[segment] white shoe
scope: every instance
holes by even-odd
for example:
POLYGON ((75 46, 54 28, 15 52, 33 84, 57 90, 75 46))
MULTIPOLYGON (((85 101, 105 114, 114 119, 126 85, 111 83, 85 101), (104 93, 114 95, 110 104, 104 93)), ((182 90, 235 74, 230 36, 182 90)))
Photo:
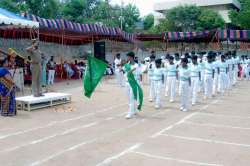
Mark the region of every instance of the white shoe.
POLYGON ((195 103, 192 103, 192 106, 195 106, 195 103))
POLYGON ((167 95, 169 94, 165 94, 165 97, 169 96, 167 95))
POLYGON ((158 109, 162 106, 160 106, 156 105, 155 108, 158 109))
POLYGON ((182 107, 180 108, 181 112, 184 108, 182 107))
POLYGON ((171 100, 170 99, 170 103, 173 103, 175 101, 171 100))
POLYGON ((184 110, 183 108, 183 112, 186 112, 187 111, 186 107, 184 110))
POLYGON ((149 99, 150 102, 154 101, 152 100, 154 99, 149 99))
POLYGON ((203 100, 206 100, 208 98, 204 96, 203 100))
POLYGON ((132 118, 132 115, 130 114, 126 114, 128 115, 124 118, 128 119, 132 118))

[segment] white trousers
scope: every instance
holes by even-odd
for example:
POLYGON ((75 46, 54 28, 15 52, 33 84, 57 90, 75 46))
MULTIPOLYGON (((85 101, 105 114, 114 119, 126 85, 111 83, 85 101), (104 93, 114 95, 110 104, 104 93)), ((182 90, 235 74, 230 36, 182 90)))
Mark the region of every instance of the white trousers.
POLYGON ((208 97, 209 94, 209 98, 212 98, 213 92, 213 81, 212 74, 205 74, 204 80, 205 86, 205 97, 208 97))
POLYGON ((161 100, 161 96, 162 84, 162 80, 158 80, 160 81, 154 81, 154 85, 156 94, 156 106, 160 106, 158 107, 162 106, 161 100))
POLYGON ((242 70, 241 76, 241 80, 244 76, 246 76, 246 80, 249 80, 249 68, 248 67, 244 67, 242 70))
POLYGON ((123 75, 120 71, 119 73, 120 70, 115 70, 116 74, 117 81, 117 85, 120 86, 122 85, 123 75))
POLYGON ((190 94, 189 89, 189 82, 187 81, 180 81, 179 84, 179 93, 181 101, 182 106, 184 109, 188 109, 190 104, 189 97, 190 94))
POLYGON ((213 85, 213 96, 215 94, 218 81, 218 74, 216 73, 214 74, 213 85))
POLYGON ((69 74, 69 78, 70 78, 74 75, 74 71, 72 69, 68 69, 67 71, 69 74))
POLYGON ((46 83, 51 84, 49 83, 54 84, 54 78, 55 70, 49 70, 48 77, 48 82, 46 83))
POLYGON ((78 71, 79 77, 79 79, 84 78, 84 72, 80 71, 78 71), (82 75, 82 76, 81 77, 81 75, 82 75))
POLYGON ((199 82, 199 76, 195 77, 191 77, 191 92, 189 93, 193 93, 192 103, 197 103, 198 101, 197 92, 198 94, 199 82))
POLYGON ((201 88, 203 88, 204 91, 205 87, 204 80, 205 71, 203 70, 201 70, 201 82, 199 84, 198 92, 201 92, 201 88))
POLYGON ((218 91, 222 93, 224 93, 226 86, 227 76, 225 72, 220 72, 220 74, 218 76, 218 91))
POLYGON ((129 83, 130 82, 125 82, 125 88, 129 104, 129 111, 128 113, 132 115, 134 115, 136 111, 135 104, 134 94, 132 89, 129 83))
POLYGON ((235 68, 233 72, 233 84, 235 85, 238 81, 238 70, 239 72, 238 68, 235 68))
POLYGON ((179 92, 180 82, 180 77, 179 79, 180 75, 180 72, 178 70, 178 79, 176 79, 177 88, 177 92, 179 92))
POLYGON ((168 86, 167 81, 168 76, 168 72, 164 72, 164 83, 167 87, 168 86))
POLYGON ((150 94, 149 99, 155 99, 155 90, 153 76, 151 78, 150 76, 148 77, 150 88, 150 94))
POLYGON ((233 73, 232 69, 229 69, 228 76, 229 78, 228 83, 228 87, 231 88, 232 87, 233 79, 233 73))
POLYGON ((107 68, 106 70, 110 76, 112 73, 110 68, 107 68))
POLYGON ((176 86, 176 76, 172 76, 172 77, 169 76, 167 81, 166 92, 167 95, 172 95, 169 97, 171 98, 169 99, 174 101, 176 86))

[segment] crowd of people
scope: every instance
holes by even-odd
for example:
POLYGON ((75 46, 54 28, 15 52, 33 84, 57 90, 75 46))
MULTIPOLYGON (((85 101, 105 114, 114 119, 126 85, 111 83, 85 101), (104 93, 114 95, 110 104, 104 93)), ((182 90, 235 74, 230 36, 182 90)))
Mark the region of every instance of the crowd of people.
MULTIPOLYGON (((155 58, 154 51, 152 51, 151 56, 140 63, 133 52, 128 53, 127 56, 128 63, 131 67, 131 71, 126 71, 121 64, 120 54, 117 54, 117 57, 115 61, 115 65, 117 81, 117 86, 122 86, 123 73, 125 77, 126 77, 128 73, 133 73, 135 79, 140 87, 142 84, 142 74, 140 66, 142 64, 147 65, 148 71, 148 77, 150 88, 149 102, 156 100, 155 108, 159 109, 162 105, 161 99, 162 89, 164 89, 165 97, 170 96, 170 103, 175 102, 175 93, 178 92, 181 102, 181 111, 187 111, 190 106, 190 101, 194 107, 198 102, 198 93, 205 91, 204 94, 203 100, 212 99, 217 94, 223 93, 237 84, 239 76, 241 81, 244 77, 246 77, 245 81, 250 81, 249 75, 250 69, 250 60, 247 55, 238 56, 235 51, 229 51, 223 54, 220 52, 215 52, 211 51, 207 53, 205 52, 200 52, 196 55, 193 50, 190 54, 186 53, 180 57, 179 53, 175 53, 172 57, 168 54, 158 59, 155 58)), ((126 117, 128 119, 137 113, 135 107, 135 102, 134 95, 127 78, 126 78, 125 87, 130 109, 126 117)))

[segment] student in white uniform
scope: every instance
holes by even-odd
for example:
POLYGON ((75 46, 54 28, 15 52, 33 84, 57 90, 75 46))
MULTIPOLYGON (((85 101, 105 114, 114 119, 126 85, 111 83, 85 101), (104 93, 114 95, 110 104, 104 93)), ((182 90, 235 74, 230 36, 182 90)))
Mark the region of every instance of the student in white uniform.
POLYGON ((117 80, 117 84, 120 88, 122 86, 123 74, 120 72, 121 68, 121 64, 120 53, 118 53, 116 54, 115 65, 115 71, 117 80))
MULTIPOLYGON (((119 71, 125 72, 124 77, 126 77, 125 86, 127 96, 128 94, 129 104, 130 108, 128 114, 126 115, 126 119, 128 119, 132 118, 132 116, 137 114, 135 106, 135 102, 134 95, 133 91, 129 83, 127 76, 128 73, 133 73, 133 74, 135 78, 135 80, 138 80, 138 64, 134 62, 134 60, 135 54, 133 52, 129 52, 128 54, 127 52, 127 58, 129 66, 130 64, 131 70, 127 72, 126 71, 125 67, 124 67, 119 71)), ((139 83, 138 81, 137 83, 139 83)))
POLYGON ((250 72, 250 60, 246 54, 245 58, 247 61, 247 71, 246 76, 247 74, 246 78, 247 77, 246 81, 250 81, 249 70, 250 72))
POLYGON ((164 70, 161 66, 161 59, 157 59, 155 62, 154 75, 153 77, 155 90, 156 94, 156 104, 155 108, 159 109, 162 105, 161 98, 161 92, 162 88, 164 85, 164 70))
POLYGON ((199 54, 198 62, 201 68, 201 82, 200 80, 199 85, 198 92, 201 92, 202 87, 204 92, 205 87, 204 82, 205 69, 204 65, 205 61, 205 58, 202 56, 204 56, 204 52, 201 52, 197 54, 199 54))
POLYGON ((164 70, 164 82, 166 85, 167 88, 167 84, 168 70, 169 59, 170 55, 168 53, 165 57, 165 59, 162 64, 163 64, 164 70))
POLYGON ((181 61, 181 66, 179 67, 180 77, 179 93, 181 100, 181 105, 182 105, 180 109, 182 111, 187 111, 190 105, 190 100, 189 102, 190 97, 191 81, 191 71, 188 67, 187 62, 188 64, 188 60, 185 58, 184 57, 181 61))
POLYGON ((212 53, 212 61, 214 64, 215 69, 214 72, 213 87, 213 97, 215 97, 216 87, 217 89, 218 77, 218 64, 217 66, 218 62, 216 58, 216 53, 212 53))
POLYGON ((240 61, 238 56, 236 55, 236 51, 234 51, 233 50, 232 55, 234 59, 234 64, 233 79, 233 86, 235 86, 237 84, 238 80, 239 65, 240 64, 239 60, 240 61))
POLYGON ((170 56, 169 59, 169 64, 167 65, 168 73, 167 77, 168 77, 167 81, 166 92, 165 96, 171 95, 170 96, 170 102, 173 103, 174 101, 176 86, 176 80, 178 80, 178 75, 177 64, 174 63, 173 60, 174 62, 174 57, 170 56))
POLYGON ((217 55, 216 59, 219 61, 221 60, 221 52, 218 52, 217 55))
POLYGON ((244 55, 241 56, 241 61, 240 62, 242 70, 241 75, 241 79, 239 80, 242 80, 245 75, 247 78, 247 60, 246 60, 244 55))
POLYGON ((207 63, 206 61, 204 65, 205 69, 205 81, 204 79, 205 85, 205 94, 203 100, 207 99, 208 95, 211 100, 212 98, 213 88, 213 84, 214 72, 215 68, 213 63, 212 60, 212 56, 210 53, 207 57, 207 63))
POLYGON ((218 93, 224 93, 226 85, 227 81, 226 83, 227 78, 226 80, 226 75, 228 71, 228 64, 225 59, 225 55, 221 55, 221 60, 217 62, 219 63, 217 64, 218 66, 218 93))
POLYGON ((231 51, 228 52, 228 57, 229 71, 228 73, 229 79, 228 85, 229 83, 228 87, 231 88, 233 84, 233 78, 234 64, 234 60, 231 55, 231 51))
POLYGON ((195 56, 193 56, 191 57, 192 61, 192 64, 190 65, 191 71, 191 88, 190 93, 193 93, 192 105, 194 106, 198 101, 197 93, 198 93, 199 84, 201 80, 201 66, 198 64, 197 59, 199 57, 195 56))
POLYGON ((153 77, 154 73, 155 63, 155 57, 156 56, 152 55, 150 57, 150 64, 148 66, 148 77, 150 88, 150 94, 149 99, 152 103, 153 99, 155 99, 156 95, 155 97, 155 90, 153 77))
MULTIPOLYGON (((181 60, 179 56, 179 53, 175 53, 174 57, 175 56, 174 62, 177 66, 178 76, 180 75, 179 68, 181 65, 181 60)), ((177 90, 179 93, 179 78, 180 80, 179 76, 176 81, 177 86, 177 90)))

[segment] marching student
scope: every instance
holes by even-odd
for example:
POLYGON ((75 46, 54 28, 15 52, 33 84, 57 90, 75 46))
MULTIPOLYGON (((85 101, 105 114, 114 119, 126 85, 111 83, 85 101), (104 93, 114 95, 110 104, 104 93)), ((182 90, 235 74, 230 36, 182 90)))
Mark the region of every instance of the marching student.
POLYGON ((205 88, 204 81, 205 69, 204 65, 205 61, 205 58, 203 57, 205 53, 204 52, 200 52, 198 53, 199 55, 198 62, 201 67, 201 80, 199 84, 198 91, 199 92, 201 92, 201 88, 203 88, 203 92, 205 88))
POLYGON ((161 100, 161 91, 164 84, 164 70, 161 66, 161 59, 157 59, 155 62, 154 74, 153 78, 154 80, 154 84, 156 95, 156 104, 155 108, 159 109, 162 105, 161 100))
POLYGON ((155 100, 155 90, 153 77, 154 75, 155 61, 155 57, 156 56, 152 55, 150 57, 150 62, 148 66, 148 77, 150 88, 150 92, 149 101, 152 102, 153 100, 154 98, 155 100))
POLYGON ((198 93, 199 84, 201 80, 201 66, 198 64, 197 59, 199 57, 195 56, 193 56, 191 57, 192 61, 192 64, 190 65, 191 71, 191 86, 190 95, 193 91, 193 96, 192 103, 193 107, 198 101, 197 93, 198 93))
POLYGON ((225 89, 229 89, 229 70, 228 57, 228 53, 224 53, 225 57, 225 61, 227 62, 228 66, 226 76, 226 82, 225 89))
POLYGON ((250 80, 249 76, 250 64, 250 60, 247 55, 245 55, 246 63, 246 81, 249 81, 250 80))
POLYGON ((191 81, 191 71, 188 67, 187 62, 188 64, 188 60, 185 58, 184 57, 181 61, 181 66, 179 68, 180 75, 179 76, 180 82, 179 93, 181 101, 182 106, 181 106, 180 110, 183 111, 187 111, 189 107, 190 103, 189 99, 190 97, 191 81))
MULTIPOLYGON (((174 57, 175 56, 174 62, 177 66, 178 76, 180 75, 178 67, 179 68, 181 65, 181 61, 179 55, 179 53, 175 53, 174 57)), ((179 76, 176 81, 177 86, 177 90, 179 93, 179 76)))
POLYGON ((233 83, 233 76, 234 64, 234 60, 231 55, 231 51, 228 52, 228 57, 229 71, 228 70, 229 81, 228 83, 229 85, 228 84, 229 88, 231 88, 233 83))
POLYGON ((226 85, 226 80, 227 82, 226 75, 228 71, 228 64, 226 60, 225 59, 225 55, 221 55, 221 60, 217 62, 219 63, 217 64, 218 66, 218 93, 224 93, 226 85))
MULTIPOLYGON (((135 106, 135 102, 134 95, 133 91, 129 83, 127 76, 127 74, 132 73, 133 73, 133 74, 135 78, 135 80, 138 80, 138 64, 137 63, 136 64, 134 60, 135 54, 133 52, 129 52, 128 54, 127 52, 127 57, 128 63, 130 66, 131 70, 126 72, 126 70, 124 66, 120 71, 125 72, 124 77, 126 77, 125 86, 126 92, 128 99, 130 108, 128 113, 125 118, 128 119, 132 118, 133 115, 137 114, 135 106)), ((139 83, 138 81, 136 82, 139 83)))
POLYGON ((209 55, 208 53, 207 59, 207 63, 206 61, 204 65, 205 69, 205 77, 204 75, 205 79, 204 81, 205 83, 205 94, 203 100, 207 99, 207 98, 209 94, 209 98, 212 99, 213 87, 214 70, 215 69, 214 65, 212 61, 212 57, 211 52, 209 55))
POLYGON ((234 51, 233 50, 232 55, 234 59, 234 63, 233 78, 233 86, 235 86, 237 84, 238 80, 239 65, 240 63, 239 57, 236 55, 236 51, 234 51))
MULTIPOLYGON (((165 96, 171 95, 170 96, 170 102, 173 103, 174 101, 176 86, 176 80, 178 80, 178 75, 177 64, 173 63, 174 59, 171 55, 169 58, 169 63, 167 67, 168 71, 168 73, 167 78, 168 76, 166 90, 165 96)), ((165 78, 165 75, 164 76, 165 78)))
POLYGON ((213 97, 215 97, 215 93, 217 84, 218 82, 218 64, 217 66, 218 62, 216 58, 216 53, 212 53, 212 61, 214 64, 215 69, 214 72, 213 87, 213 97))
POLYGON ((166 85, 167 87, 167 81, 168 73, 168 69, 169 59, 170 55, 168 54, 166 54, 164 62, 162 63, 164 68, 164 82, 166 85))
POLYGON ((121 65, 120 53, 118 53, 116 54, 115 67, 115 71, 117 80, 117 84, 120 88, 122 86, 123 74, 120 72, 121 68, 122 63, 121 65))
POLYGON ((221 59, 221 52, 218 52, 217 55, 216 59, 220 61, 221 59))

